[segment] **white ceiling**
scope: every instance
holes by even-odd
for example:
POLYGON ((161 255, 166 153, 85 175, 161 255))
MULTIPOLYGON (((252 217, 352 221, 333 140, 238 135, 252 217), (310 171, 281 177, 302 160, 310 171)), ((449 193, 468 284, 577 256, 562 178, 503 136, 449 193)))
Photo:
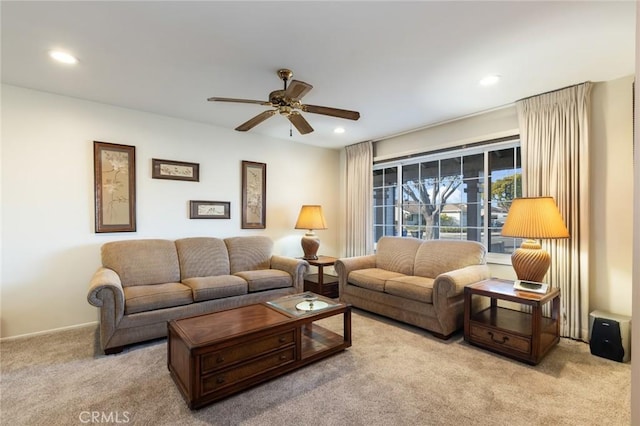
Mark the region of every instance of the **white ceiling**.
POLYGON ((301 137, 294 128, 290 139, 288 120, 276 115, 249 132, 325 147, 338 147, 366 140, 372 140, 513 103, 517 99, 589 80, 604 81, 634 74, 635 2, 542 2, 485 2, 481 1, 413 2, 291 2, 186 2, 154 1, 129 2, 53 2, 1 1, 2 81, 6 83, 214 125, 232 129, 265 109, 262 105, 206 102, 212 96, 266 100, 269 92, 283 87, 275 72, 280 68, 292 68, 295 78, 315 86, 304 98, 305 103, 360 111, 359 122, 303 113, 316 132, 301 137), (46 54, 51 48, 65 49, 78 57, 79 63, 73 67, 54 63, 46 54), (491 72, 503 75, 499 85, 482 88, 477 81, 491 72), (347 131, 339 136, 332 131, 342 125, 347 131))

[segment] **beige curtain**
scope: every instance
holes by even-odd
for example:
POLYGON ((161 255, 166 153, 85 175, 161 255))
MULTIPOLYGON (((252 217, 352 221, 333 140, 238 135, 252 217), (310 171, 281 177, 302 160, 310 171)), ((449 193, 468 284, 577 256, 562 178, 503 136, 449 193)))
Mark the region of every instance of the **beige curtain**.
POLYGON ((346 147, 346 253, 347 257, 369 254, 373 252, 373 219, 372 214, 373 204, 372 185, 373 149, 372 142, 364 142, 346 147))
POLYGON ((518 115, 521 139, 523 192, 525 196, 553 196, 565 221, 571 237, 565 240, 542 240, 543 247, 551 254, 552 263, 546 278, 547 282, 561 290, 561 317, 560 332, 561 336, 584 340, 588 340, 589 260, 588 246, 589 206, 589 128, 591 83, 585 83, 519 101, 516 105, 518 115))

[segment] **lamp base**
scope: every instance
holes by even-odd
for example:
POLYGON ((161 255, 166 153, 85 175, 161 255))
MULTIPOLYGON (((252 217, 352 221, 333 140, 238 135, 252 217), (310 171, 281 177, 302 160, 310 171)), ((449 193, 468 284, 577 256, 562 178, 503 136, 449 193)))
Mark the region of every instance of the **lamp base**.
POLYGON ((319 248, 320 242, 319 238, 312 232, 309 232, 304 235, 301 240, 301 244, 304 254, 303 259, 308 260, 317 260, 318 258, 317 253, 319 248))
POLYGON ((515 250, 511 257, 513 267, 519 280, 541 282, 546 274, 550 265, 550 255, 544 249, 543 251, 539 242, 532 240, 525 240, 519 248, 515 250))

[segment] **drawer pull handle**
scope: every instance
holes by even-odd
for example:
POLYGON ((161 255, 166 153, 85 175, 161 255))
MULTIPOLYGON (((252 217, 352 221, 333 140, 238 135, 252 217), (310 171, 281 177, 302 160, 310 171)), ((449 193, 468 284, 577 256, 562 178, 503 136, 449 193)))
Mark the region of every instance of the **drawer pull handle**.
POLYGON ((287 359, 287 355, 286 354, 282 354, 281 356, 280 354, 280 360, 283 361, 287 359))
POLYGON ((216 379, 216 383, 219 384, 223 384, 225 382, 225 378, 221 376, 216 379))
POLYGON ((216 359, 217 364, 218 363, 220 363, 224 362, 224 358, 220 356, 216 359))
POLYGON ((504 344, 505 343, 509 340, 508 336, 503 336, 502 340, 498 340, 494 338, 494 336, 493 332, 488 332, 488 334, 493 342, 500 344, 504 344))
POLYGON ((282 336, 279 338, 279 342, 282 343, 286 342, 286 336, 282 336))

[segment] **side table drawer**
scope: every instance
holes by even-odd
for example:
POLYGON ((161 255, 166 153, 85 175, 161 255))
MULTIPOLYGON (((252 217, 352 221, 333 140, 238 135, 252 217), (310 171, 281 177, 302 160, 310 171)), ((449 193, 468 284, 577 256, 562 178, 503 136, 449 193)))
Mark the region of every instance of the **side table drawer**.
POLYGON ((220 369, 229 365, 267 352, 271 350, 293 344, 295 337, 295 331, 293 329, 273 335, 251 342, 241 345, 233 346, 214 352, 202 355, 201 358, 201 374, 206 374, 217 369, 220 369))
POLYGON ((508 350, 512 350, 527 354, 531 354, 531 341, 532 340, 501 331, 497 331, 494 329, 477 325, 472 323, 470 326, 470 333, 472 341, 474 341, 496 349, 508 350))
POLYGON ((294 361, 295 359, 295 347, 291 347, 283 350, 236 367, 229 370, 216 373, 203 378, 201 383, 202 395, 209 393, 242 380, 294 361))

